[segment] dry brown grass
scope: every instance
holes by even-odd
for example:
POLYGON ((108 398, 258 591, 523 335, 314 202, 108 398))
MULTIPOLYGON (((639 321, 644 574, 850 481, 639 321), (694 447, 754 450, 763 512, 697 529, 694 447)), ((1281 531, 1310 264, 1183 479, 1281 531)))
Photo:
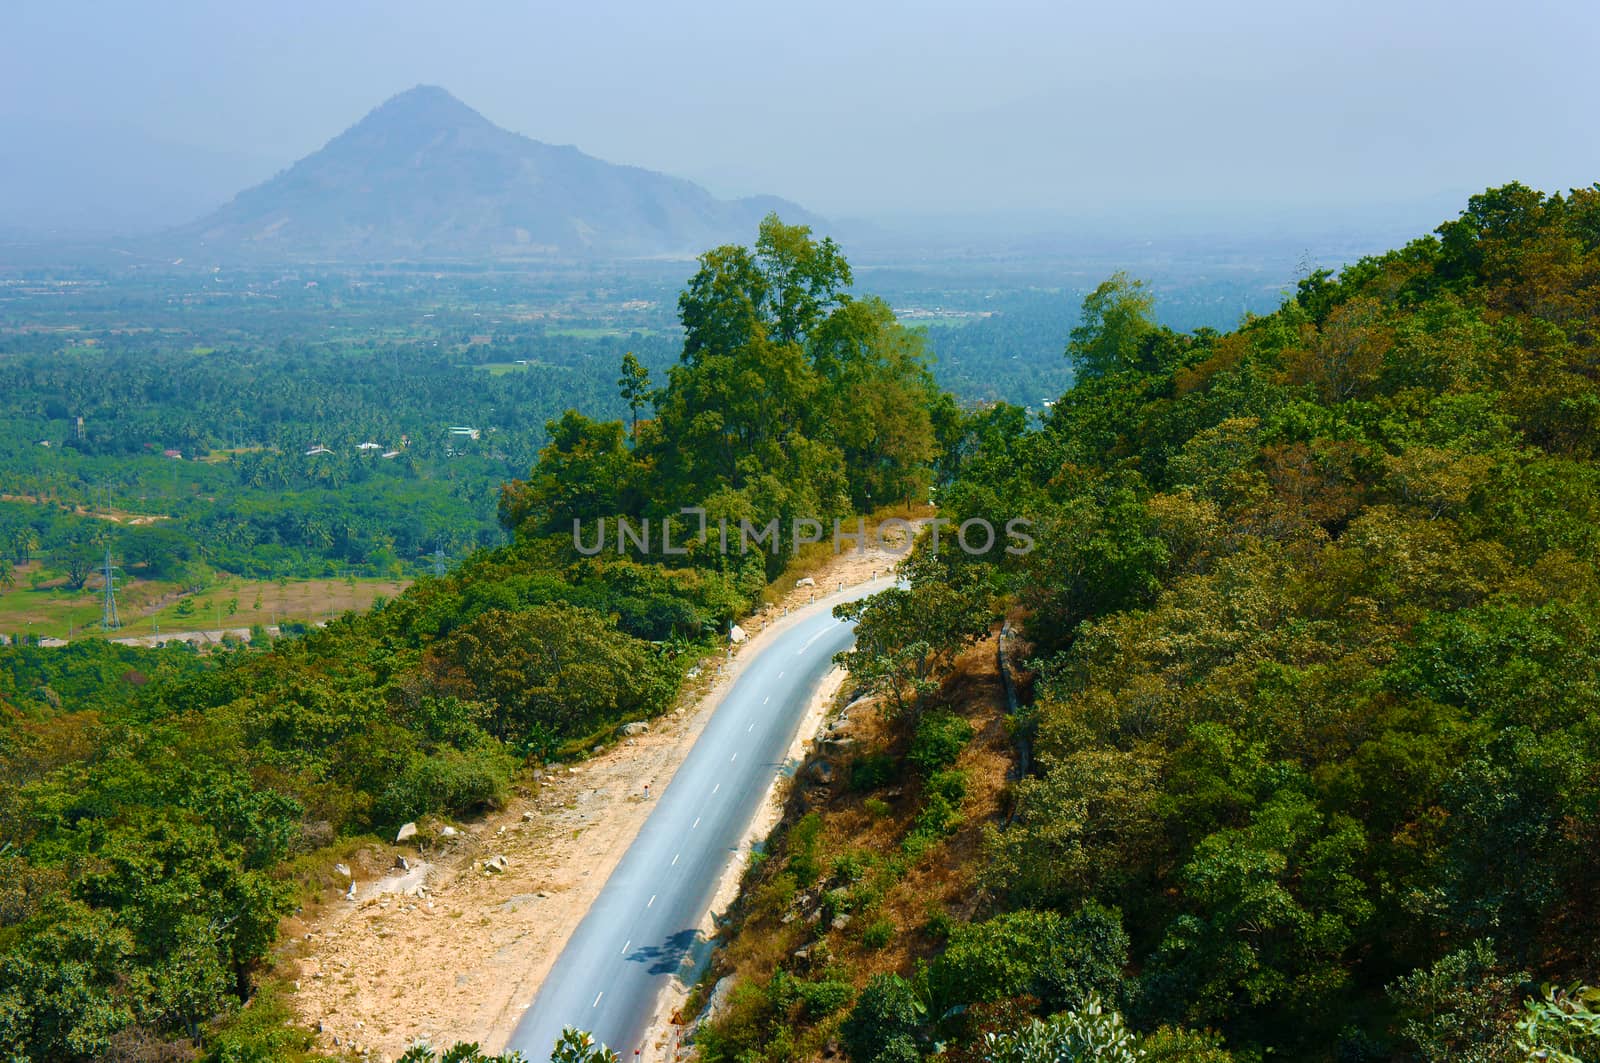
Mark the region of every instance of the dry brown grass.
POLYGON ((847 538, 863 528, 865 535, 861 545, 870 553, 882 555, 875 549, 881 535, 887 537, 890 547, 895 545, 901 532, 896 526, 882 527, 888 521, 905 521, 914 525, 936 514, 934 507, 922 503, 882 508, 863 518, 859 527, 854 520, 840 522, 841 555, 835 561, 831 527, 824 530, 822 542, 805 545, 793 553, 783 572, 769 584, 763 594, 765 604, 780 603, 795 590, 796 581, 805 576, 815 574, 820 570, 835 571, 850 567, 846 564, 855 552, 855 540, 847 538))
MULTIPOLYGON (((935 915, 959 923, 979 916, 985 902, 978 880, 985 829, 1004 815, 1014 754, 995 657, 995 641, 989 638, 964 654, 936 702, 972 723, 976 734, 956 763, 968 781, 956 831, 913 859, 902 855, 901 845, 923 803, 920 781, 909 773, 877 791, 852 791, 841 769, 831 786, 804 785, 814 753, 799 772, 782 824, 771 840, 772 856, 749 873, 706 981, 684 1009, 686 1019, 704 1002, 704 989, 730 973, 739 981, 766 982, 778 968, 797 970, 795 951, 825 941, 832 960, 831 977, 846 973, 858 988, 874 973, 910 973, 918 961, 930 958, 943 944, 928 924, 935 915), (874 866, 861 878, 868 904, 853 914, 848 926, 837 930, 806 920, 784 886, 787 835, 808 811, 821 816, 816 859, 823 876, 808 892, 815 898, 827 883, 836 859, 851 853, 872 854, 874 866), (888 943, 876 945, 863 940, 867 927, 885 921, 893 927, 888 943)), ((878 711, 857 709, 850 732, 866 750, 903 754, 910 739, 904 725, 891 723, 878 711)), ((842 1012, 800 1039, 801 1055, 817 1057, 842 1020, 842 1012)))

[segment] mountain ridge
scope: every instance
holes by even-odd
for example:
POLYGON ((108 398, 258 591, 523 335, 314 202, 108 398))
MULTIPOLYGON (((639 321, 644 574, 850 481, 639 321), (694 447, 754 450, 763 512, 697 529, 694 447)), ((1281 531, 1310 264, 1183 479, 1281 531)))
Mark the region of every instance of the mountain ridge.
POLYGON ((690 180, 596 158, 571 145, 553 145, 501 128, 439 86, 420 85, 388 99, 316 151, 196 221, 167 232, 162 241, 181 253, 234 255, 248 259, 339 260, 635 258, 691 256, 710 246, 746 237, 766 213, 776 211, 788 221, 816 225, 821 221, 799 206, 772 195, 722 200, 690 180))

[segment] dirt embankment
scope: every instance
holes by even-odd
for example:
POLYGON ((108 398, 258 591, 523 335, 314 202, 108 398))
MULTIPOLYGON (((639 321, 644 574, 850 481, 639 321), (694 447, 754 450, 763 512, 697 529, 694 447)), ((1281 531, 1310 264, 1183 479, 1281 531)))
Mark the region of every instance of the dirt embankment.
MULTIPOLYGON (((775 776, 755 817, 741 842, 737 857, 728 863, 709 911, 698 929, 704 940, 711 941, 719 935, 720 921, 737 900, 750 860, 782 821, 796 779, 787 775, 775 776)), ((645 1048, 636 1063, 665 1063, 679 1059, 684 1051, 685 1017, 682 1013, 695 986, 680 979, 672 982, 660 1001, 644 1040, 645 1048)), ((828 724, 830 712, 838 704, 847 675, 844 669, 836 667, 827 674, 814 695, 786 757, 786 763, 800 767, 828 724)))
MULTIPOLYGON (((813 864, 828 870, 844 858, 862 868, 861 879, 845 889, 836 871, 798 890, 776 882, 787 870, 783 852, 762 866, 728 907, 726 925, 703 986, 716 985, 708 997, 725 1004, 736 981, 766 982, 780 968, 804 977, 848 971, 859 989, 873 973, 907 973, 939 951, 940 925, 970 920, 978 912, 983 894, 980 870, 986 829, 1002 820, 1016 758, 993 636, 964 652, 934 702, 973 724, 974 736, 955 762, 966 783, 951 834, 907 850, 904 845, 925 802, 921 783, 910 771, 863 790, 847 784, 849 759, 862 754, 888 752, 903 759, 907 743, 906 728, 891 723, 868 698, 840 712, 796 776, 785 803, 783 821, 788 827, 809 813, 819 817, 813 864), (825 917, 841 892, 848 897, 835 905, 846 913, 825 917)), ((682 1044, 703 1017, 707 994, 702 991, 676 1018, 682 1025, 657 1020, 654 1063, 686 1059, 692 1049, 682 1044)), ((841 1011, 808 1028, 797 1029, 785 1051, 795 1059, 839 1059, 838 1028, 846 1012, 841 1011)))
MULTIPOLYGON (((353 858, 354 900, 344 898, 344 878, 286 926, 278 967, 295 988, 290 997, 301 1020, 322 1032, 322 1045, 393 1060, 419 1037, 439 1047, 470 1040, 496 1050, 505 1043, 564 944, 637 834, 652 807, 644 789, 659 795, 682 763, 744 660, 759 652, 767 636, 803 611, 826 607, 841 583, 848 588, 886 575, 900 556, 884 550, 828 556, 811 572, 816 585, 798 587, 742 625, 750 637, 729 662, 708 661, 703 675, 672 713, 651 723, 650 729, 575 767, 553 769, 528 782, 508 808, 480 821, 456 826, 449 836, 436 824, 408 844, 371 847, 353 858), (485 863, 504 856, 504 867, 490 872, 485 863), (408 872, 395 866, 402 855, 411 866, 408 872)), ((751 835, 762 838, 776 818, 778 804, 769 799, 769 814, 751 835)), ((821 718, 816 712, 801 733, 809 736, 821 718)), ((731 899, 737 874, 729 877, 724 899, 731 899)))

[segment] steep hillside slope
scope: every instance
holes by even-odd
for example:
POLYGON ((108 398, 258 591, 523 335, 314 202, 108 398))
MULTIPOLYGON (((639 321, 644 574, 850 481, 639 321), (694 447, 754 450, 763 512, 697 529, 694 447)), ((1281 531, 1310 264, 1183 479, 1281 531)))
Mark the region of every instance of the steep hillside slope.
POLYGON ((1600 1058, 1599 993, 1549 988, 1600 981, 1600 698, 1600 191, 1549 197, 1514 184, 1474 197, 1460 217, 1398 251, 1306 279, 1279 310, 1228 333, 1178 334, 1152 324, 1145 288, 1119 274, 1090 296, 1069 344, 1079 379, 1037 431, 1014 409, 980 414, 939 504, 948 521, 1031 519, 1036 549, 1017 556, 973 558, 950 545, 909 565, 911 588, 866 607, 850 662, 856 680, 883 695, 884 725, 841 768, 866 816, 797 822, 777 842, 726 954, 747 980, 699 1037, 702 1061, 815 1058, 840 1045, 854 1063, 909 1061, 942 1045, 949 1060, 1587 1060, 1600 1058), (973 611, 1021 623, 1038 675, 1014 722, 1031 764, 980 850, 962 855, 963 764, 983 743, 947 716, 975 717, 954 651, 974 636, 973 611), (908 922, 891 903, 900 884, 934 868, 972 888, 908 922), (851 917, 796 929, 814 911, 851 917), (895 817, 909 793, 919 807, 909 824, 895 817))

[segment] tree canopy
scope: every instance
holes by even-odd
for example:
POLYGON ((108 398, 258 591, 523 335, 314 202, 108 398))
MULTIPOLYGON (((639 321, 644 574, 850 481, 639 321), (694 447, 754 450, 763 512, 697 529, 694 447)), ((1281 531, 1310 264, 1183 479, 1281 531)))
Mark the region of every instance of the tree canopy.
POLYGON ((844 611, 859 622, 851 675, 889 708, 878 741, 851 761, 848 791, 823 795, 814 786, 754 881, 733 946, 755 979, 705 1043, 710 1060, 807 1055, 837 1037, 854 1063, 908 1059, 1487 1060, 1600 1058, 1591 986, 1600 980, 1600 715, 1600 467, 1600 188, 1548 196, 1514 184, 1473 197, 1460 217, 1398 250, 1306 277, 1279 309, 1227 332, 1178 333, 1153 324, 1149 289, 1121 274, 1089 294, 1068 348, 1078 376, 1039 426, 1004 406, 965 418, 938 460, 942 519, 1031 520, 1035 549, 1017 554, 918 551, 907 585, 844 611), (957 827, 975 802, 958 717, 984 719, 991 698, 956 652, 1004 615, 1016 629, 1008 644, 1022 702, 1004 724, 1025 753, 980 841, 957 827), (800 976, 854 989, 847 1015, 814 1017, 786 1003, 800 976), (932 911, 904 912, 963 874, 975 882, 932 911), (798 915, 852 913, 812 930, 798 915), (806 944, 772 962, 773 940, 806 944))

